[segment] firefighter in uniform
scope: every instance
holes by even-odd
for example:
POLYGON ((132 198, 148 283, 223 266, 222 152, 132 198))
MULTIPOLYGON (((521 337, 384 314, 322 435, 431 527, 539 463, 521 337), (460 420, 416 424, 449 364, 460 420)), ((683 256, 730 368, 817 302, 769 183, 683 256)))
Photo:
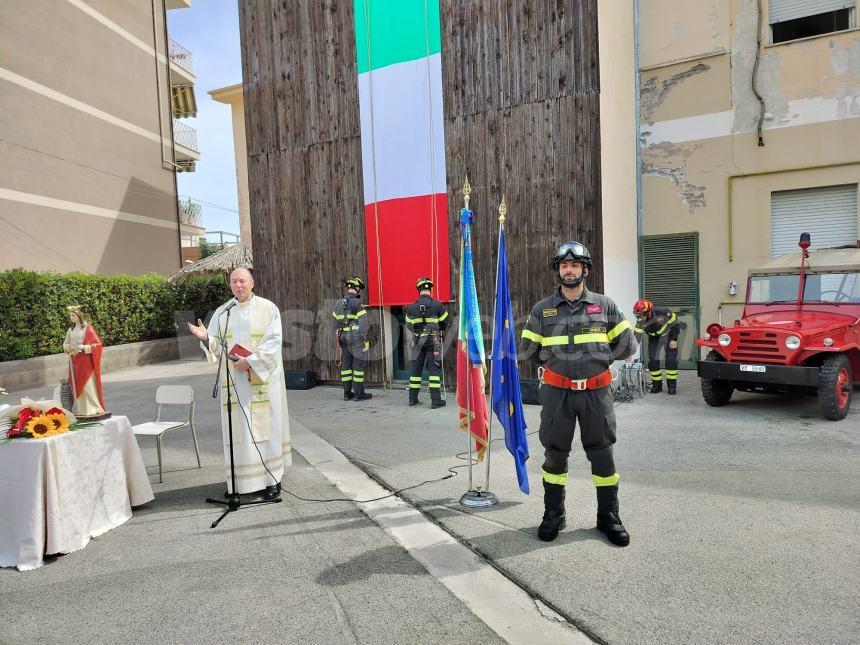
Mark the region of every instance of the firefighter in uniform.
POLYGON ((665 348, 665 361, 667 388, 667 393, 674 396, 677 391, 678 359, 678 339, 680 331, 680 324, 674 312, 665 307, 655 307, 650 300, 640 299, 634 304, 633 311, 637 321, 635 332, 638 341, 643 333, 649 336, 649 352, 648 368, 652 381, 651 394, 662 392, 662 371, 660 365, 660 350, 665 348))
POLYGON ((347 291, 337 304, 332 314, 337 324, 337 339, 340 357, 341 376, 344 392, 344 400, 353 400, 358 401, 371 399, 373 395, 364 391, 364 373, 365 357, 369 346, 367 339, 369 323, 365 306, 361 303, 360 291, 366 287, 359 277, 351 277, 344 280, 347 291))
POLYGON ((431 409, 444 407, 446 403, 441 397, 442 354, 442 332, 447 327, 448 313, 440 302, 430 297, 433 284, 431 278, 420 278, 416 285, 420 297, 406 308, 406 324, 413 336, 412 343, 412 368, 409 387, 409 406, 420 405, 418 398, 421 386, 422 374, 426 366, 429 373, 429 387, 431 398, 431 409))
POLYGON ((637 346, 631 326, 613 300, 606 296, 589 291, 583 284, 592 266, 591 256, 585 246, 571 240, 559 246, 550 264, 560 284, 557 291, 534 306, 522 334, 521 355, 539 364, 541 377, 540 398, 542 406, 539 438, 545 450, 543 468, 545 512, 537 534, 541 540, 552 541, 565 526, 565 486, 568 480, 568 460, 577 419, 579 423, 582 444, 590 464, 597 495, 597 528, 619 547, 629 544, 629 536, 619 516, 618 493, 619 477, 613 459, 616 425, 609 367, 614 360, 627 358, 635 352, 637 346))

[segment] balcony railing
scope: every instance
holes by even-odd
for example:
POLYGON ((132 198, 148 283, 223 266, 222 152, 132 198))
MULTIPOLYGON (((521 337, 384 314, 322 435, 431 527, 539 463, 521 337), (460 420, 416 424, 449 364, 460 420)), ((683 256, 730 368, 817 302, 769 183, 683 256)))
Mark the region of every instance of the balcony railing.
POLYGON ((174 119, 173 124, 174 138, 175 142, 184 146, 196 152, 199 152, 197 137, 197 131, 193 128, 180 121, 174 119))
POLYGON ((191 52, 183 46, 168 36, 168 51, 170 60, 189 73, 193 75, 193 60, 191 52))
POLYGON ((202 217, 202 205, 199 203, 188 198, 189 199, 178 199, 179 207, 179 214, 180 222, 183 224, 203 228, 202 217))

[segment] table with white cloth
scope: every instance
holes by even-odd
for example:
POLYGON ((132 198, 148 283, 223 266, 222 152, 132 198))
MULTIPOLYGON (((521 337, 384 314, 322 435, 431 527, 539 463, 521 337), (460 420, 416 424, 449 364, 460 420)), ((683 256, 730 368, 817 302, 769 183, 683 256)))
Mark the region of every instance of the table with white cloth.
POLYGON ((153 500, 154 496, 131 424, 126 416, 115 416, 97 425, 41 439, 16 439, 0 445, 0 567, 17 567, 21 572, 42 566, 44 554, 64 554, 83 549, 90 540, 126 522, 132 515, 131 508, 153 500))

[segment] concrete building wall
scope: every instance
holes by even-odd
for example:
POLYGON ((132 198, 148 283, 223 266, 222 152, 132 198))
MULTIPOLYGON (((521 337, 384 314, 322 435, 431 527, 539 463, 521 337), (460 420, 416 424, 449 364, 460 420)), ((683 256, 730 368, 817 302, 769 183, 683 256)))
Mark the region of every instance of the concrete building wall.
POLYGON ((600 79, 601 162, 604 274, 604 291, 630 316, 634 301, 638 298, 636 148, 636 102, 633 3, 628 0, 601 0, 598 4, 600 79))
POLYGON ((757 44, 758 7, 755 0, 672 2, 668 0, 642 0, 640 8, 641 76, 641 123, 644 231, 645 235, 699 231, 700 300, 703 326, 718 318, 721 302, 724 322, 738 317, 744 297, 747 271, 770 259, 771 228, 770 201, 772 191, 860 182, 860 33, 857 29, 771 45, 766 1, 762 1, 761 45, 757 44), (757 129, 761 107, 752 86, 757 50, 760 58, 754 84, 764 103, 763 146, 758 145, 757 129), (739 283, 738 295, 732 297, 727 290, 731 281, 739 283))
POLYGON ((172 160, 170 93, 165 42, 165 23, 160 0, 134 3, 99 0, 13 0, 0 6, 0 271, 14 267, 42 270, 114 273, 172 272, 180 265, 176 186, 172 160))
POLYGON ((247 246, 252 247, 250 216, 250 201, 248 185, 248 164, 245 127, 245 118, 242 83, 209 91, 213 99, 231 106, 232 130, 236 168, 239 214, 240 240, 247 246))

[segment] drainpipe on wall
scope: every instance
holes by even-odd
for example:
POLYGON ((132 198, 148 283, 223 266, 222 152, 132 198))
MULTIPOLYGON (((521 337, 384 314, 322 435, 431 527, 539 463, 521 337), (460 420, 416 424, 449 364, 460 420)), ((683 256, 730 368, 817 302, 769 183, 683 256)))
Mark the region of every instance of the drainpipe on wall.
POLYGON ((752 78, 752 90, 759 102, 760 106, 760 110, 757 124, 758 146, 764 147, 763 133, 762 133, 765 110, 765 103, 757 88, 757 75, 760 62, 761 48, 762 10, 761 0, 756 0, 758 15, 756 37, 756 50, 752 78))

